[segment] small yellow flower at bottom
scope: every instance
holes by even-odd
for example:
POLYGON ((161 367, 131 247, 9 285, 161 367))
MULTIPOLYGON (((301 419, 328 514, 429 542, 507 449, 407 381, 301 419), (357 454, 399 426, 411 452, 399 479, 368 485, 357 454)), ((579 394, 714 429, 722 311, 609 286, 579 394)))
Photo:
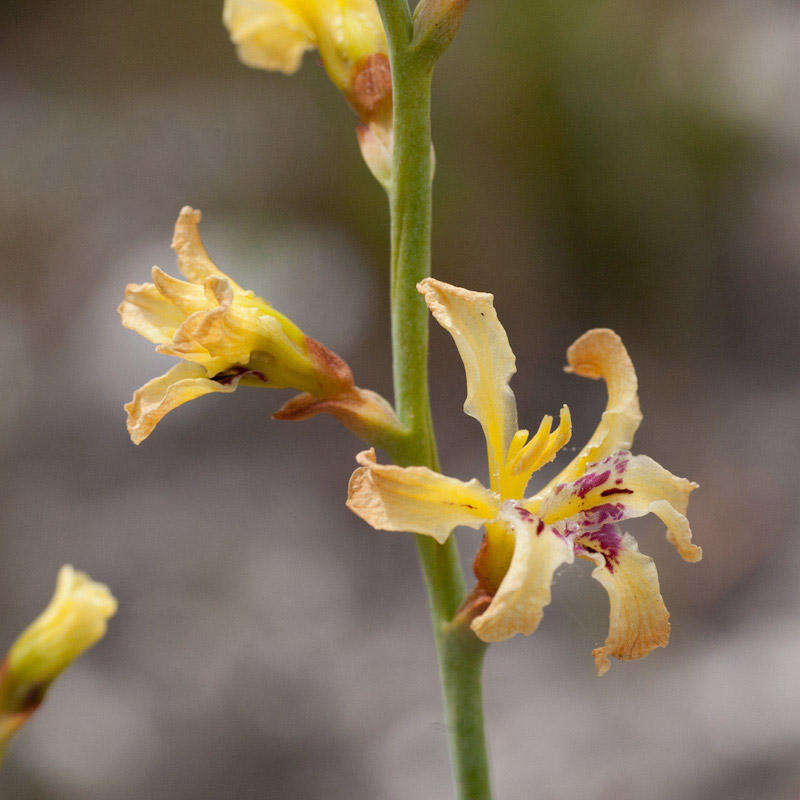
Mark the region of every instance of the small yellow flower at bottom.
POLYGON ((0 667, 0 749, 37 708, 51 683, 77 658, 101 639, 106 633, 108 620, 117 612, 117 602, 106 585, 91 580, 89 576, 67 565, 60 568, 54 594, 48 606, 14 642, 0 667))
POLYGON ((443 542, 458 525, 487 530, 473 565, 478 584, 464 605, 473 632, 488 643, 535 631, 551 598, 551 585, 557 568, 579 557, 595 562, 593 577, 607 589, 610 603, 609 631, 604 644, 592 651, 597 670, 602 676, 610 667, 609 656, 634 660, 669 641, 669 615, 661 597, 656 569, 652 559, 639 552, 635 539, 618 528, 623 521, 654 513, 667 525, 667 537, 684 560, 696 563, 703 554, 693 542, 686 514, 689 496, 697 484, 672 474, 648 457, 628 452, 641 419, 635 370, 621 339, 609 329, 593 329, 582 336, 567 350, 568 370, 584 377, 606 380, 608 404, 592 437, 571 462, 536 495, 522 499, 533 473, 552 460, 571 437, 571 418, 565 405, 555 431, 548 415, 533 436, 518 428, 516 401, 508 382, 516 370, 514 355, 494 308, 492 295, 454 287, 429 278, 418 286, 436 320, 453 336, 466 371, 467 395, 463 410, 481 423, 486 441, 490 480, 490 489, 473 479, 466 483, 423 468, 377 464, 373 450, 360 453, 349 487, 347 506, 376 529, 415 532, 443 542))

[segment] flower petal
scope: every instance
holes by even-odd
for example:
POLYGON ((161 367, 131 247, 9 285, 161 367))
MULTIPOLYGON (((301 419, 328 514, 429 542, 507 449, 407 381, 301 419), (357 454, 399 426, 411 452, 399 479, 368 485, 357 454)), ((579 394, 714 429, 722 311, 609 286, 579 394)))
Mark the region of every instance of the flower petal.
POLYGON ((567 519, 575 522, 581 529, 588 530, 610 522, 639 517, 652 513, 660 517, 668 529, 667 537, 686 561, 699 561, 702 556, 701 548, 691 543, 691 531, 686 516, 689 496, 698 484, 674 475, 645 455, 631 456, 629 452, 621 451, 587 467, 581 478, 569 483, 557 485, 543 497, 538 512, 548 524, 567 519))
POLYGON ((252 308, 233 305, 233 290, 226 278, 218 277, 208 277, 203 286, 207 307, 187 317, 169 343, 159 347, 157 352, 197 361, 205 366, 208 358, 222 359, 232 364, 246 364, 253 351, 277 352, 280 345, 284 345, 287 357, 300 357, 304 365, 308 366, 308 358, 296 352, 296 347, 287 339, 279 322, 270 316, 262 315, 252 308))
POLYGON ((361 467, 355 470, 349 482, 347 506, 375 529, 391 531, 407 531, 430 536, 440 543, 444 542, 455 527, 462 525, 477 529, 487 520, 492 519, 498 511, 499 502, 496 496, 474 479, 464 482, 440 474, 424 467, 402 467, 377 463, 374 448, 358 453, 356 458, 361 467))
POLYGON ((472 621, 471 628, 481 640, 488 642, 502 641, 518 634, 529 635, 534 632, 542 617, 544 608, 551 601, 551 585, 556 568, 565 563, 572 563, 574 556, 572 544, 555 530, 521 508, 504 506, 500 518, 508 527, 515 537, 515 547, 509 568, 490 604, 485 612, 472 621))
POLYGON ((376 392, 358 387, 353 387, 337 396, 329 397, 319 397, 306 393, 298 395, 291 399, 272 415, 274 419, 285 420, 304 420, 321 413, 330 413, 359 438, 371 443, 396 441, 397 437, 404 434, 405 430, 397 418, 391 405, 376 392))
POLYGON ((155 265, 151 272, 153 282, 161 295, 186 316, 190 315, 198 311, 210 308, 214 305, 207 296, 203 286, 175 278, 165 272, 155 265))
POLYGON ((124 299, 117 309, 123 326, 137 332, 149 341, 158 344, 169 342, 175 331, 185 321, 185 315, 162 295, 153 283, 129 284, 125 288, 124 299))
POLYGON ((592 329, 581 336, 567 350, 568 365, 564 370, 585 377, 604 380, 608 391, 607 406, 595 431, 589 441, 576 457, 533 499, 540 500, 548 490, 558 484, 574 480, 583 474, 587 464, 602 459, 617 450, 629 449, 642 418, 638 398, 638 382, 633 364, 620 337, 611 329, 592 329))
POLYGON ((276 70, 289 74, 296 72, 301 63, 304 52, 317 46, 314 32, 305 19, 286 4, 275 0, 226 0, 223 13, 223 21, 237 50, 240 60, 248 66, 270 70, 276 70))
POLYGON ((300 348, 304 348, 305 334, 291 320, 276 310, 264 299, 255 295, 252 291, 243 289, 213 263, 203 245, 198 228, 202 213, 186 205, 181 211, 175 225, 172 246, 176 253, 180 271, 190 281, 207 289, 209 279, 214 279, 213 286, 219 283, 218 279, 223 279, 232 291, 234 304, 259 315, 270 316, 279 322, 286 335, 300 348))
POLYGON ((176 254, 179 268, 182 274, 193 283, 201 285, 210 277, 225 278, 235 292, 243 292, 242 288, 218 268, 210 258, 201 240, 198 227, 202 215, 200 211, 185 205, 180 212, 174 228, 172 247, 176 254))
POLYGON ((244 370, 220 376, 215 380, 209 379, 204 368, 196 364, 181 362, 164 374, 148 382, 134 393, 132 401, 124 406, 128 415, 127 429, 134 444, 139 444, 146 439, 164 416, 172 410, 182 404, 208 393, 221 392, 229 393, 234 391, 240 382, 244 381, 249 385, 270 385, 261 382, 244 370))
POLYGON ((597 565, 591 575, 605 587, 609 595, 610 609, 609 631, 604 645, 592 651, 599 676, 605 674, 610 668, 609 656, 625 660, 642 658, 657 647, 664 647, 668 644, 670 630, 669 615, 661 596, 656 568, 652 558, 640 553, 636 541, 628 534, 622 534, 613 561, 599 552, 589 556, 597 565))
POLYGON ((467 396, 463 410, 481 423, 486 439, 492 488, 498 491, 501 473, 509 446, 517 430, 517 409, 513 392, 507 383, 516 371, 514 355, 509 344, 507 335, 499 321, 493 305, 493 295, 471 291, 428 278, 417 285, 434 317, 453 337, 464 365, 467 383, 467 396))

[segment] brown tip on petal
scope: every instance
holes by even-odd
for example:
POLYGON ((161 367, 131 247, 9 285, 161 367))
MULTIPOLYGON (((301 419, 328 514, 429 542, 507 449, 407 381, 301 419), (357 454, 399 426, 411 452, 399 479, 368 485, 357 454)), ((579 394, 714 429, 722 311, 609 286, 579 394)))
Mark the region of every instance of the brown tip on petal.
POLYGON ((325 375, 336 388, 335 395, 354 387, 354 381, 352 372, 348 364, 339 356, 311 337, 305 336, 306 347, 310 356, 325 375))
POLYGON ((374 53, 360 59, 354 66, 350 86, 350 101, 357 112, 362 119, 373 119, 388 108, 392 94, 392 82, 390 64, 387 56, 382 53, 374 53))
MULTIPOLYGON (((386 435, 390 435, 399 431, 400 425, 390 405, 379 395, 371 391, 356 387, 335 397, 322 398, 306 393, 301 394, 291 399, 272 415, 274 419, 292 421, 304 420, 322 413, 329 413, 358 437, 368 441, 380 442, 386 435)), ((374 449, 371 461, 375 461, 374 449)))

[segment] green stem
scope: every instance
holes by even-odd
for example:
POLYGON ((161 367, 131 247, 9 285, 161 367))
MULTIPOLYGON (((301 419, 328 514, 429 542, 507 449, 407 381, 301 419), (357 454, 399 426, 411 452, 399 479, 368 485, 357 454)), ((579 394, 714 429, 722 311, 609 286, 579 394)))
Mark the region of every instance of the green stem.
MULTIPOLYGON (((394 132, 393 179, 390 194, 391 228, 391 311, 395 401, 396 413, 410 434, 389 453, 400 465, 421 465, 439 469, 428 392, 428 311, 415 285, 430 274, 432 162, 430 122, 431 62, 419 56, 411 47, 413 24, 406 0, 377 0, 387 33, 393 81, 393 122, 394 132)), ((426 536, 415 537, 428 595, 444 700, 457 800, 490 800, 489 774, 483 725, 481 671, 485 647, 464 624, 451 623, 465 596, 464 580, 453 536, 442 546, 426 536)))

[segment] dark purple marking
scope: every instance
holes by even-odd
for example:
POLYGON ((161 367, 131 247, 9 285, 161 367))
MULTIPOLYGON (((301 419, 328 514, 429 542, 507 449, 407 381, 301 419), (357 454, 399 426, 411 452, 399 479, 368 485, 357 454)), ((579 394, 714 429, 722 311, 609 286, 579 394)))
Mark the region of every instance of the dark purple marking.
POLYGON ((620 520, 624 517, 625 506, 620 503, 605 503, 580 512, 575 518, 577 523, 581 530, 598 526, 611 521, 615 522, 620 520))
POLYGON ((604 556, 606 567, 613 573, 614 565, 618 563, 621 540, 621 536, 617 526, 611 522, 602 526, 597 530, 582 534, 580 540, 576 543, 576 547, 582 547, 593 552, 599 552, 604 556))
POLYGON ((627 468, 630 456, 630 454, 625 451, 621 451, 614 455, 614 469, 617 474, 623 474, 627 468))
POLYGON ((633 494, 633 490, 625 488, 611 488, 601 492, 601 496, 605 497, 617 494, 633 494))
POLYGON ((611 474, 610 470, 606 470, 600 473, 592 472, 585 474, 574 482, 575 494, 582 499, 591 491, 597 488, 607 482, 611 474))
POLYGON ((528 510, 518 506, 515 507, 515 508, 519 517, 527 522, 532 523, 534 520, 534 515, 529 512, 528 510))
POLYGON ((623 481, 621 480, 623 479, 619 478, 615 480, 615 484, 617 485, 621 485, 623 481))
POLYGON ((536 530, 537 536, 540 535, 544 528, 544 523, 542 519, 539 519, 536 530))
POLYGON ((261 372, 250 369, 244 366, 234 366, 215 375, 210 379, 223 385, 230 385, 235 379, 250 375, 256 377, 266 382, 269 379, 261 372))

